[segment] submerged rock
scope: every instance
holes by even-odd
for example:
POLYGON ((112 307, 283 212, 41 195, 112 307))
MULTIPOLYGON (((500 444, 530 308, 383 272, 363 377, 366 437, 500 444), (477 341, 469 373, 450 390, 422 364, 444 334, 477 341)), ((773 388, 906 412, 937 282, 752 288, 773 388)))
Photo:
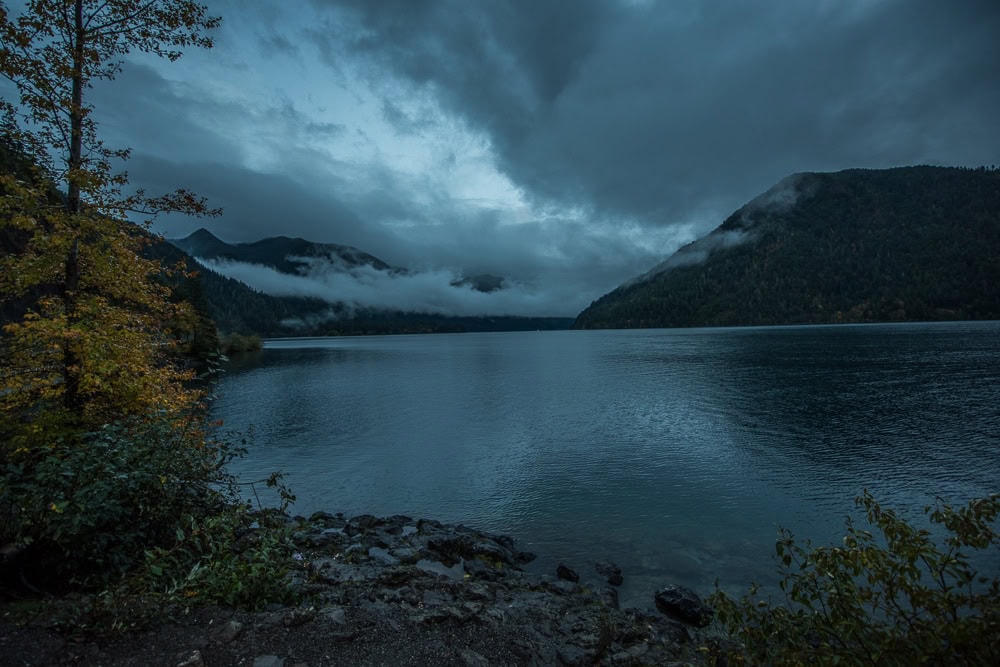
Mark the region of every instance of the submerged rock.
POLYGON ((598 561, 595 565, 595 569, 598 574, 606 579, 608 583, 614 586, 621 586, 624 581, 621 568, 616 564, 610 561, 598 561))
POLYGON ((662 613, 669 617, 697 627, 705 627, 710 621, 714 614, 714 610, 703 602, 697 594, 682 586, 670 585, 656 592, 654 599, 657 607, 662 613))

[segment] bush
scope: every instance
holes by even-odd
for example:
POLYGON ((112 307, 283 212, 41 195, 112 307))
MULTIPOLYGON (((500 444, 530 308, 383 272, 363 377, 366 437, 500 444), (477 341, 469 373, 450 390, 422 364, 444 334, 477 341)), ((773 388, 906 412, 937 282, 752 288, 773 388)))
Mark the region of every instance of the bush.
POLYGON ((180 429, 167 421, 137 421, 109 425, 83 436, 58 438, 46 445, 6 452, 4 485, 0 488, 0 540, 30 552, 34 571, 45 573, 46 584, 61 588, 99 586, 119 578, 143 559, 144 549, 172 538, 177 521, 184 516, 202 516, 224 504, 228 477, 222 467, 237 453, 225 443, 203 441, 197 432, 180 429))
POLYGON ((251 609, 260 609, 271 603, 288 603, 296 601, 296 593, 291 584, 290 574, 294 551, 292 532, 281 514, 251 513, 245 505, 233 505, 228 512, 216 514, 203 521, 192 521, 186 529, 178 528, 174 544, 147 550, 141 577, 143 591, 170 599, 180 599, 190 602, 207 602, 251 609))
MULTIPOLYGON (((290 541, 282 521, 266 522, 239 499, 236 480, 225 471, 225 464, 243 451, 224 440, 206 439, 199 430, 181 428, 176 422, 137 420, 108 426, 77 438, 58 439, 43 447, 5 451, 4 477, 0 492, 0 546, 16 544, 20 583, 37 591, 56 593, 75 591, 102 592, 106 607, 123 604, 123 596, 202 601, 252 607, 290 600, 287 571, 292 560, 290 541)), ((268 483, 278 485, 285 502, 294 499, 274 476, 268 483)))
POLYGON ((245 335, 237 333, 232 333, 225 336, 222 341, 220 346, 220 350, 224 355, 229 356, 258 351, 262 349, 262 341, 260 336, 255 334, 245 335))
POLYGON ((994 526, 1000 509, 1000 495, 974 500, 957 509, 942 503, 924 509, 933 524, 943 527, 948 533, 939 547, 929 530, 914 528, 890 509, 883 509, 867 491, 855 501, 881 536, 854 526, 849 518, 842 547, 797 546, 789 532, 782 529, 776 548, 787 606, 774 605, 768 600, 756 600, 756 585, 747 596, 735 601, 717 588, 710 598, 722 626, 732 637, 724 650, 710 650, 723 664, 782 665, 1000 665, 1000 579, 980 575, 969 562, 969 550, 1000 549, 1000 538, 994 526))

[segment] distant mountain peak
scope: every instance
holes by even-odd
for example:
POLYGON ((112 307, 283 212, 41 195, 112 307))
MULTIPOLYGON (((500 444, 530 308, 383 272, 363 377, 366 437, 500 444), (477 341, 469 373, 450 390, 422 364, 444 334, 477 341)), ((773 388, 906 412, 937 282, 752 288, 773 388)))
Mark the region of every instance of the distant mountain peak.
POLYGON ((264 265, 283 273, 295 275, 306 271, 311 263, 310 258, 327 261, 346 268, 368 266, 380 271, 399 271, 381 259, 350 246, 313 242, 297 237, 275 236, 248 243, 229 244, 220 240, 206 229, 202 228, 182 239, 171 239, 171 243, 191 255, 206 260, 219 260, 264 265))
POLYGON ((481 274, 477 275, 463 277, 450 283, 453 287, 468 287, 476 291, 484 293, 490 293, 498 291, 504 288, 506 281, 504 277, 491 274, 481 274))
POLYGON ((197 230, 186 237, 184 240, 193 241, 211 241, 222 242, 217 237, 204 227, 197 230))

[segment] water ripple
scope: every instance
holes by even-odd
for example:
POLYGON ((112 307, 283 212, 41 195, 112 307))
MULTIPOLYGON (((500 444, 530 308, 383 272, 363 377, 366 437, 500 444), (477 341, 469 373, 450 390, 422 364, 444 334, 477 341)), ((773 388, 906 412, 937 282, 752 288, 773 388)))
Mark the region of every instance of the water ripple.
POLYGON ((615 558, 628 573, 644 573, 624 594, 627 599, 646 576, 668 578, 704 589, 717 577, 736 584, 771 577, 774 531, 781 524, 802 535, 824 541, 838 537, 857 494, 866 487, 887 503, 915 512, 937 495, 957 501, 995 491, 1000 471, 1000 323, 930 325, 492 334, 268 341, 262 356, 252 364, 234 365, 219 384, 213 414, 235 429, 255 428, 256 435, 238 472, 259 478, 276 469, 285 469, 302 513, 318 510, 428 516, 515 535, 543 554, 539 568, 563 558, 582 568, 597 558, 615 558))

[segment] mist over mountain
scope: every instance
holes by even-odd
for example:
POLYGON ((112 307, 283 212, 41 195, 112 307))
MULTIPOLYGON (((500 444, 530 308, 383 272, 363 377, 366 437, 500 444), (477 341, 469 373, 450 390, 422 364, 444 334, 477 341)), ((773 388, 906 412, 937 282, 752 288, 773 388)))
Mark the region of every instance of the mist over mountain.
POLYGON ((710 234, 683 247, 645 274, 596 300, 576 318, 575 328, 678 327, 978 319, 1000 319, 1000 170, 917 166, 882 170, 851 169, 834 173, 804 173, 791 176, 735 212, 710 234))
POLYGON ((549 298, 504 277, 484 274, 466 277, 449 270, 416 271, 393 266, 354 247, 279 236, 250 243, 228 244, 202 228, 185 238, 169 240, 176 249, 194 258, 200 268, 207 309, 223 331, 252 332, 272 336, 538 329, 568 328, 573 319, 551 315, 549 298))

